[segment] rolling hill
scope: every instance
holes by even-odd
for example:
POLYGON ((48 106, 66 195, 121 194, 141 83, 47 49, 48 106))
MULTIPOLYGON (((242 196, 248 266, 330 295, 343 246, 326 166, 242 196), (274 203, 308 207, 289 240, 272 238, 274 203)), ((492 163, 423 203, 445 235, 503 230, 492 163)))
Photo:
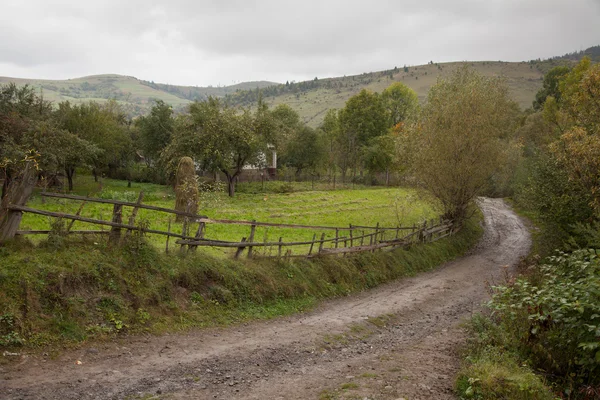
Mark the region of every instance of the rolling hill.
POLYGON ((134 116, 146 113, 152 105, 153 99, 162 100, 171 105, 176 109, 182 109, 188 104, 196 100, 203 100, 211 96, 220 97, 240 91, 252 88, 262 88, 274 85, 277 83, 264 81, 252 82, 247 82, 225 87, 202 87, 169 85, 140 80, 134 77, 111 74, 97 75, 65 80, 43 80, 0 77, 0 85, 12 82, 18 85, 29 85, 39 90, 45 99, 56 103, 68 100, 73 103, 80 103, 88 101, 102 102, 113 99, 122 104, 129 115, 134 116))
POLYGON ((45 98, 56 103, 67 100, 78 103, 92 100, 102 102, 113 99, 119 102, 131 117, 147 113, 154 99, 162 100, 171 105, 177 110, 182 110, 192 101, 205 99, 209 96, 222 97, 231 105, 248 107, 255 104, 260 91, 270 106, 286 103, 296 110, 307 124, 314 127, 319 125, 327 111, 332 108, 342 108, 349 98, 363 89, 380 92, 395 81, 401 82, 415 90, 421 101, 425 100, 429 89, 440 76, 446 76, 457 68, 467 64, 485 76, 505 76, 513 99, 524 109, 530 107, 536 93, 541 87, 544 74, 554 66, 574 63, 586 55, 597 61, 600 57, 600 45, 583 51, 572 53, 546 60, 535 60, 519 62, 488 61, 472 62, 430 63, 426 65, 395 67, 393 69, 356 75, 281 84, 267 81, 247 82, 225 87, 206 87, 180 86, 150 82, 128 76, 114 75, 98 75, 66 80, 40 80, 0 77, 0 84, 11 82, 21 85, 29 84, 39 90, 45 98))

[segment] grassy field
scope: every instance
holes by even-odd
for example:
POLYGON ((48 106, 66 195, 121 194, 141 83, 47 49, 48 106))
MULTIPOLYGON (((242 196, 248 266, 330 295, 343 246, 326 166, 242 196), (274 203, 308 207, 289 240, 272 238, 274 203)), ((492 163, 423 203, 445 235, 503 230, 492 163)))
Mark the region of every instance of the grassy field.
MULTIPOLYGON (((353 189, 323 190, 307 190, 310 184, 304 183, 295 184, 296 191, 289 193, 274 193, 282 186, 281 182, 269 182, 263 190, 258 184, 240 184, 239 191, 234 198, 228 197, 224 192, 212 193, 204 197, 204 201, 198 213, 214 219, 223 219, 338 227, 346 227, 350 224, 364 226, 375 226, 378 222, 382 227, 409 226, 437 216, 434 207, 428 202, 420 199, 416 192, 411 189, 360 187, 353 189)), ((151 184, 133 184, 131 188, 127 188, 127 182, 105 179, 96 184, 90 176, 80 176, 75 179, 76 194, 135 202, 140 191, 144 191, 144 203, 157 206, 173 209, 175 204, 174 192, 170 187, 151 184)), ((263 227, 257 227, 254 241, 276 242, 281 236, 284 242, 311 240, 316 232, 318 239, 323 232, 327 238, 335 238, 335 230, 322 231, 306 229, 263 227)), ((175 222, 172 214, 141 209, 138 214, 137 223, 145 222, 150 229, 167 231, 171 217, 171 231, 181 233, 183 224, 175 222)), ((230 241, 237 241, 249 236, 250 227, 241 225, 207 224, 205 238, 230 241)), ((48 198, 44 200, 37 194, 29 201, 28 206, 56 212, 75 213, 80 205, 78 201, 48 198)), ((110 221, 112 214, 112 205, 89 202, 84 206, 81 216, 110 221)), ((25 213, 20 230, 41 230, 50 229, 53 218, 25 213)), ((150 242, 157 247, 164 248, 166 236, 149 235, 150 242)), ((72 230, 101 229, 97 226, 76 221, 72 230)), ((232 249, 205 249, 212 254, 231 255, 232 249)), ((276 248, 266 247, 258 250, 258 254, 275 254, 276 248)), ((292 248, 293 254, 307 253, 308 246, 292 248)), ((124 210, 123 221, 127 221, 132 209, 128 206, 124 210)), ((199 224, 193 222, 189 231, 194 233, 199 224)), ((33 240, 38 241, 45 237, 39 236, 33 240)))

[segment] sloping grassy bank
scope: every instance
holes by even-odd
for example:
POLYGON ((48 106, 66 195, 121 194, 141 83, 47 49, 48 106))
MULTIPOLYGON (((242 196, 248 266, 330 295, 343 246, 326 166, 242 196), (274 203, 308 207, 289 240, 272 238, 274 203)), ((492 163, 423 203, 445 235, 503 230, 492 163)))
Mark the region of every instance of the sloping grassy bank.
POLYGON ((146 331, 157 333, 194 327, 224 325, 251 319, 269 318, 308 309, 320 299, 343 295, 367 289, 390 280, 428 270, 462 254, 476 242, 482 232, 476 217, 467 223, 457 235, 429 244, 391 252, 367 253, 351 257, 324 257, 311 260, 232 260, 212 257, 202 253, 164 254, 140 238, 134 237, 122 247, 111 248, 92 239, 85 242, 65 242, 55 237, 36 246, 26 242, 14 242, 0 249, 0 347, 25 346, 30 347, 72 343, 108 336, 146 331))

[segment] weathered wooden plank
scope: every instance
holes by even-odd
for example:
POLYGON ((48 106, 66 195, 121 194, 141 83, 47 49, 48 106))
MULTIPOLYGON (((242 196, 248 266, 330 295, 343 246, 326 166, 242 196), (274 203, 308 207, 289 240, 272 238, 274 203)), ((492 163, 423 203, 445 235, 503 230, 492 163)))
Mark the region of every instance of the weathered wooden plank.
MULTIPOLYGON (((371 251, 388 247, 393 246, 398 246, 401 242, 397 242, 393 243, 379 243, 372 245, 359 246, 343 248, 333 249, 323 249, 322 255, 342 254, 346 254, 350 253, 371 251)), ((313 257, 319 254, 314 255, 309 256, 313 257)))
POLYGON ((332 242, 336 240, 335 238, 331 239, 317 240, 312 241, 292 242, 251 242, 247 241, 243 242, 230 242, 207 239, 200 241, 193 239, 180 239, 175 242, 178 244, 203 246, 220 247, 237 247, 242 246, 247 247, 251 246, 254 247, 277 246, 292 246, 307 245, 321 243, 332 242))
MULTIPOLYGON (((38 235, 36 234, 45 235, 49 234, 53 231, 49 230, 18 230, 15 235, 38 235)), ((108 234, 111 232, 108 230, 71 230, 67 233, 72 234, 108 234)))
MULTIPOLYGON (((254 240, 256 225, 252 224, 251 227, 250 236, 249 234, 248 242, 252 243, 254 240)), ((248 252, 247 256, 248 258, 252 258, 253 248, 254 247, 250 244, 248 248, 248 252)))
MULTIPOLYGON (((86 201, 83 201, 77 211, 75 215, 79 216, 81 213, 86 203, 86 201)), ((66 233, 70 233, 69 232, 74 224, 75 222, 75 220, 71 220, 66 229, 66 233)))
POLYGON ((35 214, 58 218, 71 219, 83 222, 99 225, 109 226, 124 229, 129 229, 141 231, 152 234, 156 234, 187 239, 194 239, 192 238, 183 236, 179 234, 175 233, 143 228, 127 224, 117 223, 110 221, 99 220, 95 219, 68 214, 43 210, 40 210, 28 207, 11 204, 7 208, 16 211, 27 212, 35 214))
POLYGON ((117 200, 96 198, 74 195, 61 194, 59 193, 44 192, 39 194, 45 197, 59 198, 75 200, 84 200, 89 202, 93 202, 100 203, 127 206, 134 207, 139 206, 139 208, 163 212, 175 214, 189 217, 193 219, 207 218, 207 216, 198 215, 196 214, 179 211, 172 209, 161 207, 154 206, 143 204, 139 204, 131 202, 121 201, 117 200))
POLYGON ((325 233, 322 233, 321 235, 321 239, 319 245, 319 252, 322 252, 323 248, 323 245, 325 237, 325 233))
MULTIPOLYGON (((137 216, 138 211, 143 200, 144 195, 143 191, 140 191, 136 204, 133 209, 128 221, 129 225, 133 225, 135 224, 135 220, 137 216)), ((130 235, 132 232, 132 230, 128 230, 125 234, 126 237, 130 235)))
POLYGON ((246 242, 246 238, 242 238, 241 245, 242 246, 238 246, 238 248, 233 257, 234 258, 239 258, 242 253, 246 247, 244 244, 246 242))

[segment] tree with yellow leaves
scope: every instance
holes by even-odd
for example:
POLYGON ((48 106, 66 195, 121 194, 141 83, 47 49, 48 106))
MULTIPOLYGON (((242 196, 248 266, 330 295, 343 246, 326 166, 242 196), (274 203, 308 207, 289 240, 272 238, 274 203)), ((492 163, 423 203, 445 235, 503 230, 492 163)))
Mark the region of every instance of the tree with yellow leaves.
POLYGON ((591 65, 589 58, 585 58, 560 82, 561 100, 557 107, 550 105, 546 111, 557 120, 562 121, 561 129, 562 133, 559 139, 551 145, 551 150, 562 166, 566 169, 570 180, 577 181, 589 191, 595 213, 600 216, 600 64, 591 65))

